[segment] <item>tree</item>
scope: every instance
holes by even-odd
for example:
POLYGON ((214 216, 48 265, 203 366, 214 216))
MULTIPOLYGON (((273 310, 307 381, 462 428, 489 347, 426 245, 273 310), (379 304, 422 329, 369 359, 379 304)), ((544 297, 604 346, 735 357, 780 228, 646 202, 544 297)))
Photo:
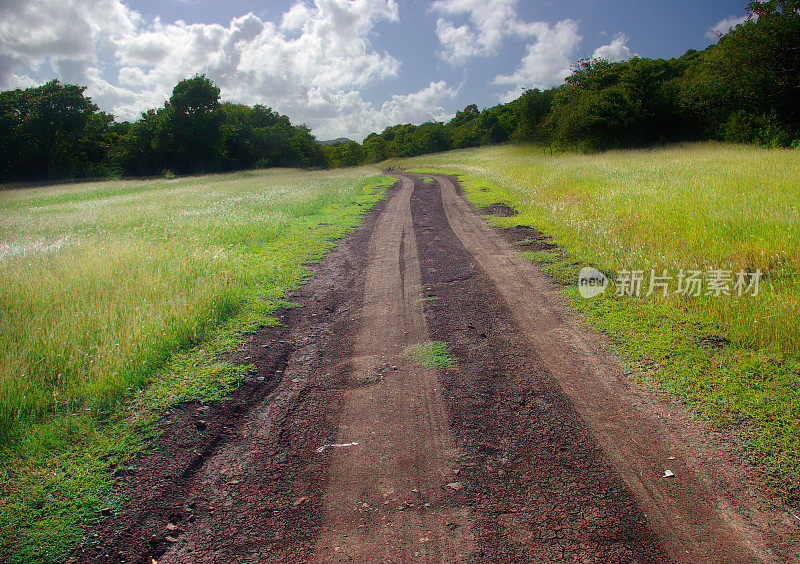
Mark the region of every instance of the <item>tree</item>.
POLYGON ((7 91, 0 94, 0 132, 3 136, 3 144, 0 150, 0 172, 3 180, 36 180, 97 175, 102 174, 108 151, 108 134, 113 117, 103 112, 84 94, 85 87, 73 85, 63 85, 56 79, 41 86, 22 90, 7 91))
POLYGON ((220 110, 220 89, 204 75, 197 75, 192 78, 183 80, 176 85, 166 106, 165 134, 158 139, 162 144, 161 151, 169 154, 174 168, 182 172, 201 172, 218 167, 223 157, 223 151, 221 131, 222 117, 220 110))

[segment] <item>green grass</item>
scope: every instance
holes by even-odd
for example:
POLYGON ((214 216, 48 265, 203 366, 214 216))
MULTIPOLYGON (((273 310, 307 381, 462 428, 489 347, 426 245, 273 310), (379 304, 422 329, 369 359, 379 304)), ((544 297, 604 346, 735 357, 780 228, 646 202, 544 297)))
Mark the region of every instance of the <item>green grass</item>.
POLYGON ((412 361, 425 368, 438 368, 440 369, 452 367, 456 364, 457 358, 450 354, 448 348, 449 346, 447 342, 437 341, 417 344, 409 348, 408 354, 412 361))
POLYGON ((690 144, 652 150, 618 151, 589 155, 547 155, 541 148, 505 146, 445 153, 392 162, 393 166, 429 173, 436 171, 461 174, 467 197, 479 207, 503 201, 518 210, 518 217, 487 219, 496 226, 530 225, 552 236, 558 248, 525 254, 564 287, 574 306, 585 313, 590 323, 609 334, 633 375, 686 401, 711 422, 750 439, 751 455, 778 498, 791 502, 800 501, 800 298, 800 152, 721 144, 690 144), (614 281, 621 270, 701 269, 763 270, 761 293, 755 297, 620 297, 609 292, 591 300, 582 300, 577 291, 577 271, 584 265, 596 266, 614 281))
POLYGON ((160 414, 179 401, 221 399, 234 389, 248 368, 219 361, 222 355, 236 347, 245 332, 276 322, 270 314, 287 305, 282 299, 307 276, 307 264, 317 260, 354 226, 394 179, 377 176, 377 169, 363 168, 330 172, 262 171, 171 180, 107 182, 0 192, 0 491, 0 561, 46 562, 60 559, 105 506, 115 505, 112 470, 142 451, 159 431, 160 414))

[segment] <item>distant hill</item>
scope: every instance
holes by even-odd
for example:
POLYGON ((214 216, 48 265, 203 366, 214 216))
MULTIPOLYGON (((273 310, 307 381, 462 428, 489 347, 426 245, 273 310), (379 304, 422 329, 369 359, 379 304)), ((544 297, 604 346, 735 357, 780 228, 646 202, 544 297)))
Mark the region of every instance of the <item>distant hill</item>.
POLYGON ((331 145, 348 142, 352 140, 342 137, 331 140, 326 140, 318 141, 319 144, 324 146, 331 145))

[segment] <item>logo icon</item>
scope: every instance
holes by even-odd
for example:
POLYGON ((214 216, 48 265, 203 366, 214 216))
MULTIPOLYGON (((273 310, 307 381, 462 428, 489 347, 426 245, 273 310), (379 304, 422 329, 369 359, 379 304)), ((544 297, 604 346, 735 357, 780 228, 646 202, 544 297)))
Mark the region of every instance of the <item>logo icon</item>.
POLYGON ((591 267, 585 267, 580 270, 578 278, 578 286, 579 294, 585 299, 589 299, 597 296, 603 293, 606 289, 608 285, 608 278, 600 271, 591 267))

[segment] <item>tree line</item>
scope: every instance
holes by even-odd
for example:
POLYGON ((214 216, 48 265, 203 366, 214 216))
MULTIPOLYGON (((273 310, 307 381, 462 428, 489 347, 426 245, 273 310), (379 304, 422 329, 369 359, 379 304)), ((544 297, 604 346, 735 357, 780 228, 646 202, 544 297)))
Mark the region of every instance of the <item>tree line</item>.
POLYGON ((142 176, 188 174, 272 167, 321 167, 325 165, 322 148, 305 125, 294 126, 287 117, 261 105, 252 106, 220 102, 220 90, 203 74, 179 82, 162 108, 146 111, 136 122, 116 122, 112 115, 101 111, 84 93, 85 87, 60 83, 57 79, 38 87, 0 92, 0 135, 3 141, 0 151, 0 181, 30 181, 97 177, 142 176))
POLYGON ((752 1, 747 8, 750 18, 721 37, 717 43, 702 51, 691 50, 677 59, 636 58, 621 63, 593 59, 580 61, 562 86, 543 91, 529 90, 516 100, 479 111, 476 105, 468 106, 447 123, 431 122, 417 126, 408 124, 391 126, 379 134, 373 133, 360 144, 350 141, 324 147, 326 162, 332 167, 378 162, 391 157, 402 157, 509 141, 537 143, 559 150, 591 151, 635 147, 689 140, 717 140, 742 143, 755 143, 775 147, 800 146, 800 0, 752 1))
POLYGON ((691 50, 677 59, 634 58, 623 63, 592 59, 580 61, 562 86, 546 90, 530 89, 514 101, 482 110, 471 104, 446 123, 398 124, 367 136, 362 143, 346 141, 323 146, 316 142, 309 129, 266 107, 220 102, 220 90, 202 74, 179 82, 162 108, 148 110, 136 122, 117 122, 84 95, 85 87, 52 81, 42 86, 0 93, 0 182, 79 178, 187 174, 278 166, 308 168, 349 166, 428 153, 511 141, 541 144, 559 150, 593 151, 692 140, 719 140, 781 147, 800 146, 800 0, 755 0, 746 7, 750 18, 703 51, 691 50))

